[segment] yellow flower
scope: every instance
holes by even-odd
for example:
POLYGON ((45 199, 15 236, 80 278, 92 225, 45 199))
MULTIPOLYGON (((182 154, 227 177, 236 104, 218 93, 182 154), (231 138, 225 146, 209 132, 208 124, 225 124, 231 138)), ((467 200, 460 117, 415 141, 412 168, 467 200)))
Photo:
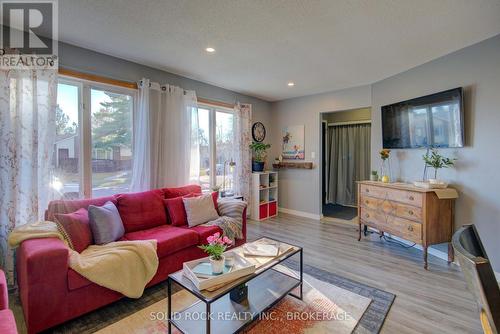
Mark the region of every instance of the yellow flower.
POLYGON ((391 151, 388 149, 383 149, 379 152, 382 160, 385 160, 389 158, 390 154, 391 151))

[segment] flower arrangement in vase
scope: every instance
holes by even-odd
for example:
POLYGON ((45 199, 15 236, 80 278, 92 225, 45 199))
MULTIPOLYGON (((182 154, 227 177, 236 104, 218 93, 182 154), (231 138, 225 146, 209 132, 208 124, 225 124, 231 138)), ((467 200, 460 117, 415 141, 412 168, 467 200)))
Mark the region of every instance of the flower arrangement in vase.
POLYGON ((232 241, 226 236, 221 236, 219 232, 218 232, 213 235, 207 237, 208 244, 200 246, 199 247, 209 255, 212 271, 215 274, 219 274, 223 272, 225 263, 225 258, 223 254, 227 247, 231 245, 232 241))
POLYGON ((380 180, 385 183, 389 183, 391 180, 391 172, 390 161, 389 161, 391 150, 387 149, 382 149, 379 153, 382 161, 379 174, 380 176, 380 180))

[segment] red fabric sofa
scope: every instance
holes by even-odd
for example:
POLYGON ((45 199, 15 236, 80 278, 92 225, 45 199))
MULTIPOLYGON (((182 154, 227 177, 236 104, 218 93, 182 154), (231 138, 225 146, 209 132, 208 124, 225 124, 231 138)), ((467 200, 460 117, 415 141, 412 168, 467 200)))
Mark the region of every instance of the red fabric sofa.
POLYGON ((8 292, 6 280, 4 272, 0 269, 0 333, 5 334, 18 334, 15 319, 12 312, 9 308, 8 292))
MULTIPOLYGON (((18 286, 25 319, 29 333, 36 333, 111 303, 123 297, 122 294, 94 284, 68 267, 68 249, 61 240, 54 238, 25 240, 16 252, 18 286)), ((66 201, 59 200, 51 202, 46 213, 46 220, 53 220, 55 213, 70 213, 90 205, 102 205, 109 200, 115 203, 124 223, 125 233, 123 240, 135 240, 156 239, 158 243, 157 251, 159 259, 159 269, 147 286, 152 286, 167 279, 169 274, 182 268, 183 262, 206 256, 197 246, 206 242, 206 237, 221 230, 217 227, 198 226, 191 228, 184 226, 177 227, 170 224, 165 208, 152 205, 150 199, 152 194, 166 199, 182 196, 192 193, 201 193, 201 188, 194 184, 186 187, 158 189, 143 193, 123 194, 101 198, 66 201), (164 214, 166 221, 161 220, 164 214), (138 215, 138 211, 145 214, 138 215)), ((236 245, 244 243, 246 239, 246 208, 243 214, 243 240, 237 240, 236 245)))

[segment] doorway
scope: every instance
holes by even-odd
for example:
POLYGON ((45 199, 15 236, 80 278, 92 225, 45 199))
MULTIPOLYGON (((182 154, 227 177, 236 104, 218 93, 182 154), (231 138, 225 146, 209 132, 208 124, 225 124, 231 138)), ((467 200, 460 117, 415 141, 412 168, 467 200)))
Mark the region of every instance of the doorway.
POLYGON ((349 110, 327 113, 323 113, 321 118, 322 123, 322 212, 324 217, 346 220, 353 220, 357 215, 357 181, 369 179, 370 170, 371 124, 371 108, 362 108, 361 109, 349 110))

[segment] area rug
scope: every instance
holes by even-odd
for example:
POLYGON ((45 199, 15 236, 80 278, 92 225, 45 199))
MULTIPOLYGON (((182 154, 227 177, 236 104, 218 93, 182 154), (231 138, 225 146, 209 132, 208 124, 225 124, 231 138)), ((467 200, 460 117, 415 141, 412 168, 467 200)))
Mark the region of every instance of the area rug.
MULTIPOLYGON (((331 326, 331 317, 317 318, 317 314, 338 314, 337 319, 342 319, 344 315, 347 321, 337 321, 336 333, 349 333, 362 334, 379 332, 394 300, 395 295, 308 265, 304 265, 305 296, 308 291, 305 303, 289 296, 285 297, 281 302, 273 307, 269 312, 274 312, 274 316, 254 322, 245 332, 250 333, 327 333, 332 332, 322 326, 331 326), (290 320, 286 315, 291 313, 308 315, 290 320), (287 319, 281 323, 275 319, 287 319)), ((166 311, 166 290, 165 283, 146 289, 144 296, 137 300, 125 298, 110 305, 51 329, 48 333, 59 333, 63 334, 74 333, 88 334, 97 332, 101 334, 114 333, 165 333, 166 323, 161 317, 166 311)), ((18 321, 19 333, 27 333, 22 321, 18 321)), ((298 268, 297 262, 290 261, 287 265, 291 268, 298 268)), ((16 317, 22 319, 22 315, 15 311, 16 317)), ((188 299, 180 298, 178 300, 188 301, 188 299)), ((181 290, 176 293, 186 293, 181 290)))
MULTIPOLYGON (((242 333, 252 334, 297 333, 330 333, 351 334, 372 300, 325 282, 316 279, 305 273, 304 278, 303 301, 288 295, 242 333)), ((166 333, 168 329, 166 320, 167 299, 165 299, 97 332, 101 334, 117 334, 126 332, 155 334, 166 333)), ((173 310, 181 310, 198 301, 195 297, 185 291, 179 291, 173 297, 173 310)), ((221 316, 228 321, 233 317, 241 318, 246 316, 245 312, 232 312, 228 314, 214 314, 215 318, 221 316)), ((196 319, 196 327, 204 328, 205 324, 204 319, 198 319, 202 314, 195 313, 188 315, 190 319, 196 319)), ((182 333, 174 328, 173 333, 178 334, 182 333)), ((251 294, 248 301, 251 303, 251 294)), ((279 268, 281 272, 285 268, 279 268)), ((245 310, 250 309, 246 305, 245 310)))

